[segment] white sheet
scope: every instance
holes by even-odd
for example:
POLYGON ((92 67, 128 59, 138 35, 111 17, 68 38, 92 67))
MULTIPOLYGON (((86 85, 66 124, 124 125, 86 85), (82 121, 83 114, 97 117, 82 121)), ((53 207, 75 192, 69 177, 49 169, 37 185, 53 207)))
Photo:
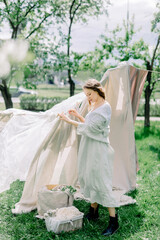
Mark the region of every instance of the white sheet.
MULTIPOLYGON (((9 189, 10 183, 17 179, 26 180, 22 196, 19 203, 17 203, 16 208, 17 213, 24 211, 30 211, 36 207, 37 195, 38 190, 45 184, 64 184, 75 185, 77 181, 77 156, 79 141, 79 137, 77 136, 75 127, 61 121, 57 118, 57 114, 62 111, 66 112, 71 108, 76 108, 84 117, 87 112, 88 106, 84 93, 80 93, 66 100, 43 113, 35 113, 27 111, 12 109, 0 112, 0 150, 0 192, 9 189)), ((107 100, 110 104, 112 108, 112 112, 110 138, 111 145, 115 151, 113 187, 120 189, 125 192, 136 188, 136 167, 137 161, 136 148, 134 134, 134 123, 138 109, 139 101, 147 73, 147 71, 137 69, 125 63, 113 69, 109 69, 104 75, 101 82, 104 87, 106 92, 107 100)))

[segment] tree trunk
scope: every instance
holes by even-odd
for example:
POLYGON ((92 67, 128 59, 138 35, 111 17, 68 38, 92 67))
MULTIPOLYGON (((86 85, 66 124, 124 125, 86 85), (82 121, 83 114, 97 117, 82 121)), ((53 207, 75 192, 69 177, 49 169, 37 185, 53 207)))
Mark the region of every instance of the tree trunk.
POLYGON ((78 9, 81 5, 82 4, 80 0, 80 3, 76 6, 76 1, 74 0, 71 3, 71 5, 69 11, 69 19, 70 21, 68 30, 67 43, 67 50, 68 64, 67 62, 68 68, 68 79, 70 86, 70 96, 73 96, 74 95, 75 85, 74 81, 72 80, 71 73, 70 58, 70 49, 71 45, 70 47, 71 34, 72 26, 74 17, 78 9), (76 7, 74 8, 75 5, 76 7))
POLYGON ((0 85, 0 89, 3 97, 4 99, 6 109, 11 108, 13 108, 13 103, 11 97, 11 95, 7 86, 5 80, 2 80, 2 84, 0 85))
MULTIPOLYGON (((146 127, 150 127, 150 97, 152 92, 151 87, 151 73, 153 72, 149 71, 147 77, 147 83, 148 83, 145 89, 145 114, 144 113, 145 117, 144 126, 146 127)), ((151 70, 151 65, 148 61, 147 64, 147 70, 151 70)))
POLYGON ((74 95, 75 85, 74 81, 72 79, 71 75, 71 71, 72 70, 68 69, 68 76, 70 87, 70 96, 73 96, 74 95))
POLYGON ((70 37, 71 31, 72 21, 69 28, 69 30, 67 44, 67 50, 68 64, 67 62, 68 66, 68 81, 70 85, 70 96, 73 96, 74 95, 75 85, 74 81, 72 79, 71 75, 70 60, 70 43, 71 35, 70 37))
POLYGON ((160 35, 159 35, 156 46, 153 52, 153 56, 150 64, 149 60, 148 62, 147 60, 146 63, 147 70, 149 70, 147 77, 147 83, 148 83, 145 90, 145 119, 144 126, 146 127, 150 127, 150 97, 153 90, 154 86, 155 83, 153 83, 152 82, 152 72, 155 59, 156 55, 156 52, 160 43, 160 35), (152 84, 152 85, 151 87, 151 82, 152 84))
POLYGON ((145 90, 145 110, 144 108, 145 112, 145 117, 144 126, 146 127, 150 127, 150 97, 149 90, 149 86, 147 86, 145 90))
POLYGON ((14 27, 12 31, 11 39, 17 39, 18 27, 18 25, 15 29, 14 27))

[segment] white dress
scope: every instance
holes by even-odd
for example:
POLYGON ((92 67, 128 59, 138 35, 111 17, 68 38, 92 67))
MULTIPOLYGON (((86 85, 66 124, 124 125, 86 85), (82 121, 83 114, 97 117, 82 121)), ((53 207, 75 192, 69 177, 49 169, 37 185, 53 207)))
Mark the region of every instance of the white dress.
POLYGON ((119 205, 113 195, 112 188, 113 162, 114 154, 114 150, 110 145, 108 136, 109 136, 110 127, 109 127, 111 116, 111 106, 107 102, 102 105, 93 111, 91 111, 86 115, 84 123, 79 123, 77 130, 77 134, 82 135, 80 143, 79 151, 78 156, 78 177, 81 189, 81 191, 85 197, 90 199, 91 203, 96 202, 106 207, 116 207, 119 205))

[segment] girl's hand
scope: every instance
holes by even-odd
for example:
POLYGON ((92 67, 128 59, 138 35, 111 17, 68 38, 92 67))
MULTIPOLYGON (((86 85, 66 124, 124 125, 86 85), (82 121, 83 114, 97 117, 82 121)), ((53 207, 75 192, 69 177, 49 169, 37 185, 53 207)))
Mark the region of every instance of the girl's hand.
POLYGON ((71 109, 68 111, 70 115, 72 115, 76 117, 79 117, 79 113, 74 109, 71 109))
POLYGON ((57 115, 61 118, 59 119, 62 120, 66 122, 75 126, 76 127, 77 127, 79 123, 76 121, 71 120, 71 119, 62 112, 63 113, 57 115))
POLYGON ((62 112, 61 115, 59 112, 58 116, 60 117, 60 120, 62 120, 68 123, 70 123, 71 119, 62 112))

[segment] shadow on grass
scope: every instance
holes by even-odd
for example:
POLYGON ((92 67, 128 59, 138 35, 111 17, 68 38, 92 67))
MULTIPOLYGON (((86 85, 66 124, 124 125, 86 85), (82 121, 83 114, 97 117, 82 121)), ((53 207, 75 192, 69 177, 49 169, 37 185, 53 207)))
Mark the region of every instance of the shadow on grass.
POLYGON ((146 138, 150 136, 153 136, 160 137, 160 126, 158 122, 157 121, 157 126, 156 124, 152 126, 148 127, 136 126, 135 127, 135 138, 136 140, 140 140, 146 138))
POLYGON ((152 145, 149 145, 149 149, 153 152, 158 154, 158 159, 160 162, 160 151, 159 147, 156 147, 152 145))
POLYGON ((127 195, 133 198, 134 199, 135 199, 138 193, 138 189, 134 189, 136 190, 131 191, 126 194, 127 195))

